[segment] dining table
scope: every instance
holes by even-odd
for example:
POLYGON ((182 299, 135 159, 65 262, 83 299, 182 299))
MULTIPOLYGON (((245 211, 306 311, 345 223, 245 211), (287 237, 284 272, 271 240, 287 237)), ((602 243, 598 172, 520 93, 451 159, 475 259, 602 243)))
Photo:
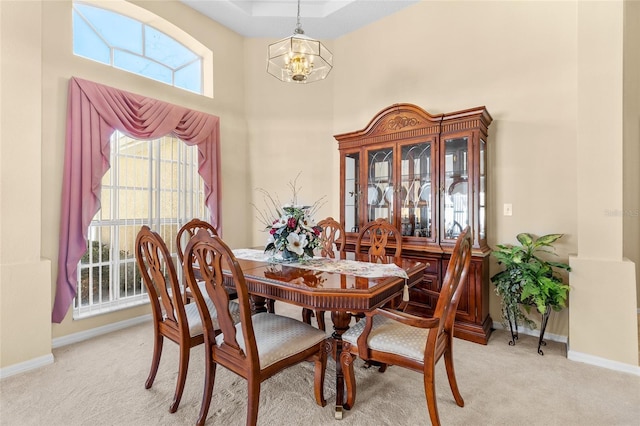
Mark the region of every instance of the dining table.
POLYGON ((329 339, 332 347, 331 352, 336 364, 336 390, 335 419, 341 419, 343 414, 345 395, 344 377, 339 359, 342 346, 342 335, 348 328, 354 315, 362 314, 390 304, 394 306, 400 302, 407 289, 422 280, 424 270, 428 267, 426 263, 405 258, 396 260, 387 264, 376 264, 356 260, 354 253, 347 253, 347 259, 314 258, 295 262, 283 262, 258 249, 235 249, 234 253, 242 270, 251 299, 251 307, 254 312, 267 312, 267 301, 280 301, 292 304, 318 312, 330 312, 334 330, 329 339))

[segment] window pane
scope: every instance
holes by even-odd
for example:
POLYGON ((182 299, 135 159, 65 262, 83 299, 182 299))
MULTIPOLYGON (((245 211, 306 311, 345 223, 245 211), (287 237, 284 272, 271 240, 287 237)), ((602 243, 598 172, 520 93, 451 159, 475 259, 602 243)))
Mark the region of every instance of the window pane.
POLYGON ((175 71, 175 75, 174 86, 197 93, 202 93, 201 74, 201 60, 199 60, 181 69, 175 71))
POLYGON ((125 157, 120 159, 119 186, 127 186, 133 188, 147 188, 149 183, 149 160, 141 157, 125 157))
MULTIPOLYGON (((169 224, 167 225, 160 225, 158 232, 161 235, 169 249, 170 253, 177 253, 176 241, 177 232, 180 229, 173 224, 169 224)), ((179 261, 177 258, 177 254, 173 258, 177 265, 179 261)))
POLYGON ((142 220, 147 220, 150 216, 148 210, 148 192, 144 191, 120 189, 119 191, 118 218, 124 218, 142 220))
MULTIPOLYGON (((146 24, 149 20, 148 12, 140 12, 141 20, 135 18, 139 9, 136 5, 127 6, 129 14, 125 15, 109 10, 109 2, 105 2, 104 8, 81 3, 73 2, 73 53, 102 63, 183 89, 200 94, 204 92, 202 69, 204 60, 209 68, 212 64, 211 51, 201 45, 202 52, 207 52, 201 56, 185 46, 180 40, 198 44, 197 40, 182 31, 176 30, 178 40, 146 24)), ((210 74, 205 82, 209 83, 212 78, 210 74)))
POLYGON ((142 49, 142 24, 139 22, 126 16, 104 9, 78 3, 75 3, 75 8, 81 12, 89 21, 102 38, 105 39, 110 46, 122 48, 138 54, 143 54, 142 49))
POLYGON ((172 162, 163 162, 160 164, 161 170, 161 187, 165 189, 172 189, 177 188, 177 179, 178 163, 172 162))
POLYGON ((178 206, 177 199, 177 193, 174 191, 161 191, 160 196, 160 219, 166 219, 171 218, 178 206))
POLYGON ((98 213, 101 220, 107 220, 111 218, 111 198, 112 188, 103 186, 101 193, 101 203, 100 210, 98 213))
POLYGON ((141 294, 141 288, 143 285, 140 280, 139 274, 137 274, 135 260, 125 260, 120 263, 119 279, 120 285, 120 294, 125 297, 129 297, 141 294))
POLYGON ((74 34, 73 41, 73 50, 74 54, 98 61, 106 64, 110 64, 110 49, 95 33, 78 14, 74 10, 73 15, 73 30, 74 34))
POLYGON ((164 64, 174 69, 178 68, 198 58, 194 53, 175 40, 169 37, 165 34, 149 26, 145 26, 145 56, 164 64))
POLYGON ((130 54, 126 52, 116 49, 114 52, 114 67, 120 68, 153 79, 166 83, 172 84, 172 71, 166 67, 142 57, 130 54))
POLYGON ((181 152, 181 148, 182 142, 176 140, 175 138, 166 137, 161 140, 161 159, 175 159, 179 157, 179 153, 181 152))
POLYGON ((205 220, 208 216, 204 203, 202 179, 197 174, 197 163, 180 160, 184 158, 197 158, 197 147, 187 145, 176 138, 166 137, 151 141, 139 141, 115 132, 111 139, 111 170, 103 177, 102 208, 92 220, 88 234, 90 248, 78 264, 78 291, 75 301, 74 317, 76 318, 114 310, 147 302, 146 293, 135 259, 135 241, 140 228, 143 224, 160 233, 177 263, 175 236, 180 226, 196 216, 205 220), (192 211, 199 211, 198 215, 185 215, 185 205, 193 205, 192 211), (116 208, 109 214, 103 210, 112 204, 116 208), (148 211, 153 206, 161 210, 152 214, 148 211), (184 176, 194 176, 196 179, 185 179, 184 176))

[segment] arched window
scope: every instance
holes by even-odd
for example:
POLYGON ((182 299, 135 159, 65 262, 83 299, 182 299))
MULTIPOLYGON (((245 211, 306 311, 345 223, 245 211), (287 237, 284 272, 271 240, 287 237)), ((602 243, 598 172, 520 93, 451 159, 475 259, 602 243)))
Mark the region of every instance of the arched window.
POLYGON ((189 91, 213 97, 212 82, 206 81, 205 76, 211 76, 212 56, 211 51, 178 28, 155 16, 154 23, 163 22, 162 29, 146 24, 150 12, 126 2, 112 2, 102 3, 100 7, 84 2, 73 2, 73 51, 75 55, 84 57, 189 91), (112 9, 106 9, 102 6, 107 6, 112 9))

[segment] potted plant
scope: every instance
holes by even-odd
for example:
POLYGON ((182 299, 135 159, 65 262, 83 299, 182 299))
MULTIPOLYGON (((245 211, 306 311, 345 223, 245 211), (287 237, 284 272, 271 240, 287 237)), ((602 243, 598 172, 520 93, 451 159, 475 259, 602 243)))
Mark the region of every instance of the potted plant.
POLYGON ((535 307, 543 318, 538 350, 541 355, 540 345, 544 344, 543 337, 550 310, 561 311, 566 305, 567 297, 570 287, 563 282, 560 270, 571 271, 570 266, 564 263, 550 261, 539 257, 541 253, 556 255, 553 245, 564 234, 550 234, 535 238, 531 233, 521 233, 516 236, 520 246, 500 245, 492 253, 504 269, 491 277, 491 281, 495 284, 495 291, 502 299, 502 314, 503 324, 509 323, 512 335, 511 345, 516 344, 518 323, 522 323, 535 330, 536 324, 526 315, 521 306, 529 313, 531 307, 535 307), (514 334, 513 328, 514 324, 516 330, 514 334))

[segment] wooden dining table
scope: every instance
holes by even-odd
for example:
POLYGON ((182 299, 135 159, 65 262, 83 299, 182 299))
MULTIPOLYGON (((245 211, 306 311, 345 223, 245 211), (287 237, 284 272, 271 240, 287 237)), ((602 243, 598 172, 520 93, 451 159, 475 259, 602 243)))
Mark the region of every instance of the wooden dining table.
POLYGON ((331 336, 332 354, 336 363, 336 395, 335 418, 342 419, 345 392, 343 372, 339 360, 342 344, 342 334, 348 329, 353 315, 369 312, 390 302, 400 302, 405 285, 411 287, 421 280, 427 263, 405 259, 398 260, 397 266, 401 267, 407 274, 407 279, 397 276, 390 276, 373 278, 353 275, 353 271, 345 272, 328 272, 305 268, 304 264, 292 264, 237 258, 243 272, 252 303, 252 310, 256 312, 267 312, 266 301, 273 300, 285 302, 316 311, 330 312, 333 325, 333 332, 331 336))

